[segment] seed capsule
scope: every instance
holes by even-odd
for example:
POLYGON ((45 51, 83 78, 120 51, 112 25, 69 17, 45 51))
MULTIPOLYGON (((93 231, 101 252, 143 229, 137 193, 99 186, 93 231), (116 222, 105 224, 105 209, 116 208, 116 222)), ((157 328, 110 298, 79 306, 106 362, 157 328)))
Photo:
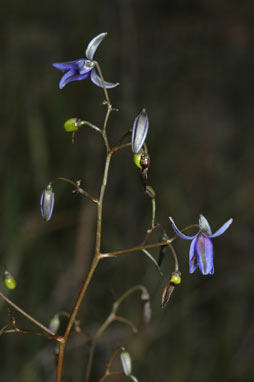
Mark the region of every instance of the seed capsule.
POLYGON ((16 287, 16 281, 13 275, 7 270, 5 270, 3 274, 3 281, 6 287, 6 288, 11 289, 15 289, 16 287))
POLYGON ((41 212, 42 217, 47 221, 49 221, 52 215, 53 210, 54 206, 54 194, 51 183, 49 183, 45 190, 43 192, 41 196, 40 202, 41 212))
POLYGON ((161 305, 163 309, 167 303, 168 302, 175 287, 179 285, 181 282, 181 273, 178 271, 174 272, 173 272, 170 279, 166 285, 163 291, 162 296, 162 301, 161 305))

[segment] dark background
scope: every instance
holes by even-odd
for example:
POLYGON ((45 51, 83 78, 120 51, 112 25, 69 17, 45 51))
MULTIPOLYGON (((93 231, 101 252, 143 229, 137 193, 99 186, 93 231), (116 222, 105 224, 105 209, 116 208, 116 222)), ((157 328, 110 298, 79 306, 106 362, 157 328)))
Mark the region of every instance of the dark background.
MULTIPOLYGON (((162 266, 163 276, 159 275, 154 266, 143 253, 133 253, 100 263, 78 317, 84 330, 92 335, 110 312, 113 300, 135 284, 144 284, 151 293, 153 317, 149 326, 142 325, 139 295, 132 295, 121 307, 118 313, 136 322, 140 332, 135 335, 123 324, 113 323, 100 340, 96 351, 92 380, 97 381, 103 374, 106 363, 117 346, 125 345, 132 357, 134 374, 141 381, 254 381, 253 352, 254 335, 253 316, 253 214, 253 165, 254 7, 252 1, 189 0, 83 1, 20 1, 10 0, 1 6, 0 41, 1 45, 0 76, 1 123, 0 134, 1 202, 1 233, 0 237, 1 263, 6 263, 17 279, 17 289, 6 294, 29 313, 46 325, 57 311, 70 311, 88 269, 93 251, 97 208, 89 200, 73 194, 71 185, 60 183, 55 184, 55 210, 51 221, 47 224, 41 219, 39 207, 40 195, 47 183, 58 176, 82 180, 84 186, 91 194, 98 195, 103 166, 104 152, 101 138, 88 128, 79 133, 74 145, 62 125, 69 117, 80 117, 101 126, 104 117, 103 92, 88 80, 70 83, 61 92, 57 86, 62 74, 51 66, 51 62, 72 60, 83 56, 88 42, 100 32, 109 32, 94 57, 100 62, 106 80, 122 84, 110 92, 111 101, 120 111, 111 115, 109 130, 112 143, 128 130, 142 107, 146 107, 151 122, 147 142, 152 160, 148 181, 157 191, 157 221, 167 227, 169 236, 173 234, 167 217, 172 215, 180 228, 198 221, 199 213, 205 214, 214 231, 232 216, 235 222, 222 237, 214 240, 215 258, 215 275, 203 277, 198 270, 192 275, 188 275, 188 258, 189 242, 179 240, 175 244, 183 277, 182 285, 174 291, 170 302, 163 311, 160 307, 161 293, 173 268, 172 258, 167 256, 162 266)), ((103 250, 107 251, 130 247, 142 241, 151 219, 150 201, 144 195, 130 150, 126 148, 113 156, 104 209, 103 250)), ((54 381, 55 369, 54 343, 44 338, 20 334, 11 334, 0 337, 0 381, 35 382, 54 381)), ((88 348, 84 337, 73 335, 68 343, 65 364, 65 381, 84 381, 88 348)), ((18 327, 35 330, 35 326, 15 312, 18 327)), ((8 323, 7 304, 1 301, 0 325, 8 323)), ((121 370, 120 363, 116 362, 113 369, 121 370)), ((155 233, 152 240, 159 240, 159 235, 155 233)), ((125 380, 118 377, 111 381, 125 380)), ((158 249, 152 253, 158 257, 158 249)))

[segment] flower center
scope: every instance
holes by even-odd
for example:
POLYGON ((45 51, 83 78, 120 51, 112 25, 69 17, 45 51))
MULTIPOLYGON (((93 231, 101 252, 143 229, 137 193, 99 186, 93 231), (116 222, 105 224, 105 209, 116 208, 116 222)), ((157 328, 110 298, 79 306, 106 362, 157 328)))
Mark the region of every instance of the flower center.
POLYGON ((84 70, 85 68, 90 69, 94 68, 95 64, 95 62, 91 60, 86 60, 84 64, 84 70))

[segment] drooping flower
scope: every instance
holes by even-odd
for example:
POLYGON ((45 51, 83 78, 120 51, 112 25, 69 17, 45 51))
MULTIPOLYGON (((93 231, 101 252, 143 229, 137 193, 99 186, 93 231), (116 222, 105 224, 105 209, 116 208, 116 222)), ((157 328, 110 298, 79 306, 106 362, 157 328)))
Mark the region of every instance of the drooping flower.
POLYGON ((41 212, 42 217, 47 221, 49 221, 52 215, 53 210, 54 206, 54 194, 51 183, 49 183, 45 190, 43 192, 41 196, 40 202, 41 212))
MULTIPOLYGON (((75 81, 82 80, 90 77, 93 83, 99 87, 103 87, 102 80, 96 71, 96 61, 93 60, 94 55, 98 47, 104 38, 108 33, 101 33, 92 39, 88 45, 86 51, 86 58, 82 58, 71 61, 60 63, 53 63, 52 65, 65 73, 61 79, 59 84, 59 88, 61 89, 70 82, 75 81)), ((104 81, 106 88, 113 88, 119 85, 119 83, 111 83, 104 81)))
POLYGON ((188 236, 182 233, 176 226, 172 217, 169 217, 173 228, 177 235, 181 238, 187 240, 192 240, 189 253, 189 272, 193 273, 198 267, 203 275, 212 274, 214 273, 214 267, 213 258, 214 256, 212 240, 211 239, 221 235, 225 232, 232 223, 233 219, 230 219, 225 223, 214 233, 212 233, 210 226, 206 218, 202 215, 200 215, 199 222, 199 231, 196 235, 192 236, 188 236))
POLYGON ((148 132, 149 126, 149 121, 148 116, 145 109, 142 109, 142 110, 139 114, 135 119, 132 130, 132 150, 134 154, 139 154, 145 141, 148 132))

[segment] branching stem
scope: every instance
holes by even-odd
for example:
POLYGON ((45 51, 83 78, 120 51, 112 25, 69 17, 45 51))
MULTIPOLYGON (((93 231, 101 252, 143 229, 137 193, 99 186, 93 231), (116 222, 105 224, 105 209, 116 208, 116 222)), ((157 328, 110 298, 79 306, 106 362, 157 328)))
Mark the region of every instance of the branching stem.
POLYGON ((32 322, 39 327, 50 336, 50 337, 55 339, 60 342, 61 341, 62 341, 61 337, 55 335, 55 333, 54 333, 42 324, 18 306, 12 301, 8 298, 1 292, 0 293, 0 297, 1 297, 11 306, 20 313, 27 318, 32 322))

